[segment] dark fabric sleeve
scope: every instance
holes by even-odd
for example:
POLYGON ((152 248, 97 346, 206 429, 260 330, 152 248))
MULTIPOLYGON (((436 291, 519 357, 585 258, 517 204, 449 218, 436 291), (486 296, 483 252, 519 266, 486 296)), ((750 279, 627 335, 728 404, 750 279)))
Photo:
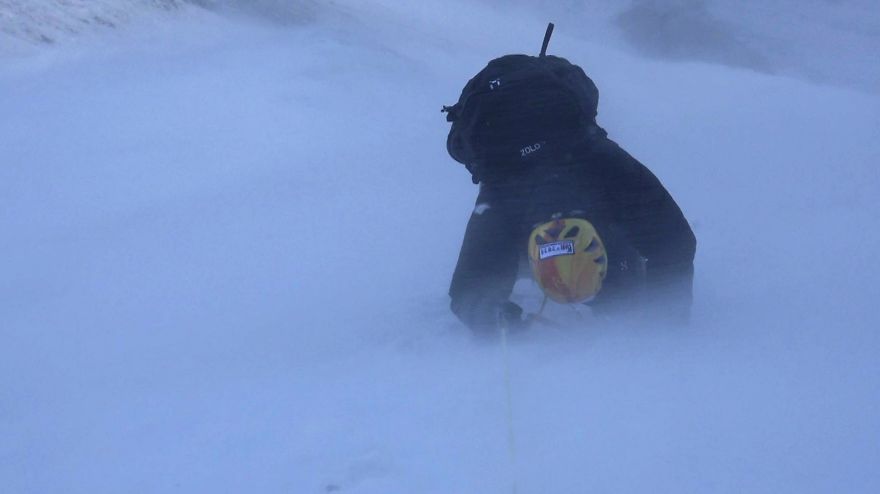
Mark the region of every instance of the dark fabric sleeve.
POLYGON ((454 272, 449 292, 452 310, 465 325, 478 332, 492 331, 497 327, 498 316, 518 318, 519 314, 518 308, 508 300, 515 282, 518 268, 518 224, 504 202, 496 198, 497 194, 484 187, 477 200, 476 206, 467 226, 457 265, 454 272))
POLYGON ((606 190, 614 203, 614 221, 621 228, 630 244, 645 258, 647 301, 655 307, 667 309, 667 316, 673 319, 687 319, 692 299, 693 262, 696 250, 696 238, 679 207, 655 175, 642 164, 609 140, 609 144, 604 150, 601 158, 606 190))

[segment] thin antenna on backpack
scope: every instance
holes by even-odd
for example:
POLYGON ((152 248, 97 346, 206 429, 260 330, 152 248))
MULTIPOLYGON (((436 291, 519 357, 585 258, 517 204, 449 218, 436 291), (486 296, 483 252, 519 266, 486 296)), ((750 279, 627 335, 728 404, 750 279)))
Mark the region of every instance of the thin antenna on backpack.
POLYGON ((544 38, 541 51, 540 53, 540 57, 545 57, 547 48, 554 29, 554 25, 551 21, 548 25, 544 38))

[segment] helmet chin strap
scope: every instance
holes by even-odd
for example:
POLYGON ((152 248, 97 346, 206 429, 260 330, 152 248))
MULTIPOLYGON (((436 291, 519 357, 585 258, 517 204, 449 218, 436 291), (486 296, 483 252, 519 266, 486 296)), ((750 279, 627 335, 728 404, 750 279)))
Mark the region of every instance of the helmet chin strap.
POLYGON ((563 326, 557 322, 543 316, 542 314, 546 306, 549 296, 545 294, 543 300, 539 309, 536 313, 528 315, 526 319, 531 323, 540 323, 550 327, 562 330, 563 326))
POLYGON ((545 293, 540 307, 538 311, 535 315, 536 317, 540 317, 542 314, 546 306, 549 296, 545 293))

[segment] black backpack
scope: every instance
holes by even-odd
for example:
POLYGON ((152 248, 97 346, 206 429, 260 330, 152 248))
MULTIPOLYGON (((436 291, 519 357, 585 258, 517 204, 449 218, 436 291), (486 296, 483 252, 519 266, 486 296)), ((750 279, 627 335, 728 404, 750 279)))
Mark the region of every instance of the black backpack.
POLYGON ((474 183, 506 175, 527 167, 538 157, 558 155, 596 130, 595 120, 598 103, 598 89, 581 68, 560 57, 546 55, 546 49, 553 27, 549 24, 540 56, 508 55, 493 60, 466 84, 457 103, 442 107, 452 125, 447 140, 447 150, 452 158, 465 165, 470 172, 474 183))

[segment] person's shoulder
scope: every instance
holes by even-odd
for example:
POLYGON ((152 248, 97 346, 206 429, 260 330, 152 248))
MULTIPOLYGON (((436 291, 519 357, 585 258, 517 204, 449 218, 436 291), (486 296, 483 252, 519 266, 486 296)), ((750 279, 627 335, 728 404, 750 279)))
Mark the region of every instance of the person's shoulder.
POLYGON ((618 144, 613 140, 608 137, 606 132, 602 129, 597 127, 598 130, 596 134, 582 141, 577 147, 575 151, 576 159, 594 167, 619 166, 635 161, 633 157, 628 153, 618 144))

